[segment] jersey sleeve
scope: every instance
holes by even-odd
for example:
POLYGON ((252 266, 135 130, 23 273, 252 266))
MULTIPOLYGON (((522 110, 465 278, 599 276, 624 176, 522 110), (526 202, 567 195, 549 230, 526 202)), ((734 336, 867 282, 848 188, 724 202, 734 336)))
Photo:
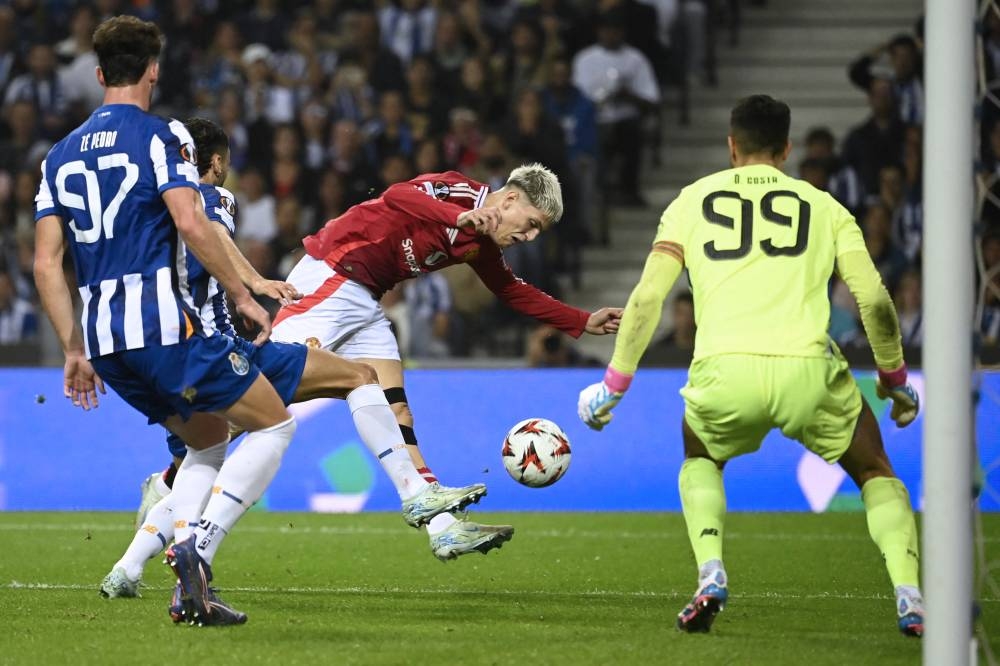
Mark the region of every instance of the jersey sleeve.
POLYGON ((671 256, 684 265, 685 261, 685 248, 688 244, 691 221, 685 211, 685 192, 683 192, 672 202, 662 214, 653 243, 652 252, 664 254, 671 256))
POLYGON ((836 262, 837 272, 845 282, 857 301, 863 325, 871 346, 877 367, 884 370, 892 370, 900 367, 904 361, 898 317, 893 303, 867 251, 853 250, 837 256, 836 262))
POLYGON ((38 191, 35 197, 35 221, 47 216, 60 214, 54 196, 53 189, 50 185, 46 165, 48 161, 43 161, 41 167, 41 178, 38 191))
POLYGON ((227 189, 220 187, 214 187, 211 191, 205 193, 206 214, 209 219, 226 227, 231 237, 235 235, 235 220, 237 213, 237 204, 234 195, 227 189))
POLYGON ((835 228, 835 254, 837 258, 849 253, 859 251, 867 253, 867 249, 862 232, 854 217, 841 205, 834 200, 833 204, 837 213, 835 228))
POLYGON ((491 243, 484 243, 478 256, 469 263, 485 285, 501 300, 516 311, 550 325, 576 338, 584 332, 590 313, 565 304, 515 276, 506 263, 499 249, 491 243))
POLYGON ((382 199, 389 208, 419 220, 427 220, 450 227, 455 227, 459 215, 474 206, 462 207, 455 203, 438 198, 432 193, 433 185, 428 185, 426 181, 411 180, 404 183, 397 183, 382 193, 382 199))
POLYGON ((660 252, 655 245, 647 259, 641 278, 631 293, 623 313, 619 331, 616 337, 614 351, 610 365, 614 370, 627 375, 634 374, 661 318, 663 302, 683 269, 682 261, 670 252, 660 252))
POLYGON ((455 204, 465 209, 472 209, 482 206, 489 189, 487 185, 471 179, 456 171, 446 171, 448 172, 424 174, 409 182, 418 183, 428 194, 438 200, 444 201, 455 204))
POLYGON ((183 124, 175 120, 170 120, 158 125, 150 140, 149 152, 155 174, 157 188, 160 194, 175 187, 192 187, 198 190, 199 182, 195 145, 191 136, 183 124))

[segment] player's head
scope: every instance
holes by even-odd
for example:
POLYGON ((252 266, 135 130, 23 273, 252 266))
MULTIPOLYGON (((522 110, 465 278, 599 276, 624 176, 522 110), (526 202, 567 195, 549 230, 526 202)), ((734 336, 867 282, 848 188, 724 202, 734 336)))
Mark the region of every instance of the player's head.
POLYGON ((122 15, 113 17, 102 22, 94 32, 93 45, 99 64, 98 77, 103 86, 111 88, 135 85, 146 79, 151 89, 158 77, 158 59, 161 52, 163 35, 154 23, 141 20, 135 17, 122 15))
POLYGON ((908 81, 915 76, 920 66, 920 52, 916 40, 908 34, 898 34, 889 42, 888 50, 896 81, 908 81))
POLYGON ((230 165, 230 150, 228 137, 224 130, 213 121, 203 118, 195 117, 186 121, 185 126, 191 135, 195 145, 198 171, 203 180, 210 180, 212 184, 221 185, 226 179, 230 165))
POLYGON ((786 160, 791 147, 789 139, 790 111, 788 105, 769 96, 759 94, 744 98, 732 109, 731 116, 729 142, 731 160, 734 166, 739 166, 749 163, 770 163, 778 167, 786 160))
POLYGON ((531 241, 542 231, 547 229, 561 218, 563 211, 561 187, 556 175, 541 164, 533 163, 515 168, 510 174, 504 187, 491 195, 494 199, 491 203, 499 208, 501 213, 501 221, 496 231, 491 234, 492 239, 502 248, 521 242, 531 241))

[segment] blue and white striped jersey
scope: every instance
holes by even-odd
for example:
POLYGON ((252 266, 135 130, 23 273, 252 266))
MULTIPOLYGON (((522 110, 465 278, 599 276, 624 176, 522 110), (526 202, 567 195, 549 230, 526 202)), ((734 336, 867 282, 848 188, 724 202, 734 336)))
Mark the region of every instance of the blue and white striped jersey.
POLYGON ((161 195, 173 187, 199 187, 193 139, 181 122, 152 115, 129 103, 99 106, 88 120, 53 147, 42 165, 42 179, 36 199, 35 220, 52 214, 62 218, 75 264, 76 276, 83 304, 82 324, 86 355, 91 358, 143 347, 175 344, 198 331, 210 336, 212 329, 203 325, 187 287, 186 251, 161 195))
MULTIPOLYGON (((189 250, 187 263, 188 283, 195 305, 199 310, 202 321, 211 329, 232 337, 237 335, 232 323, 226 300, 226 294, 216 279, 209 274, 194 255, 189 250)), ((207 216, 212 221, 223 225, 227 230, 231 238, 235 235, 235 221, 237 206, 235 198, 229 190, 216 186, 202 183, 199 185, 207 216)))

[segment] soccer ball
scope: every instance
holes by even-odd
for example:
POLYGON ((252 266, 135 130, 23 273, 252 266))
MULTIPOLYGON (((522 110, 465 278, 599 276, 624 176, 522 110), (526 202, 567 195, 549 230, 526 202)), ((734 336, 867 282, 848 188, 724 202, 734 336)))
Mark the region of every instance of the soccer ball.
POLYGON ((571 450, 568 438, 561 428, 553 422, 542 418, 531 418, 521 421, 512 427, 505 438, 501 454, 505 468, 512 478, 522 484, 531 487, 545 487, 554 483, 564 475, 571 462, 571 450))

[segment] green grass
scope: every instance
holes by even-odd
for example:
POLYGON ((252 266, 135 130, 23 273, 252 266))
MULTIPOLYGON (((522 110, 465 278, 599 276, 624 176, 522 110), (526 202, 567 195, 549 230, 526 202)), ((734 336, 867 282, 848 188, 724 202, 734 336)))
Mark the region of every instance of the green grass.
MULTIPOLYGON (((509 521, 518 527, 514 541, 485 557, 476 554, 442 565, 430 555, 425 536, 407 528, 396 515, 252 514, 247 516, 228 539, 216 561, 216 581, 228 601, 251 616, 247 626, 203 629, 172 625, 166 613, 173 578, 157 559, 148 566, 143 599, 103 600, 97 593, 98 584, 130 539, 130 515, 99 513, 0 513, 0 615, 3 625, 0 664, 369 664, 719 664, 895 665, 920 663, 920 642, 897 634, 889 582, 860 514, 734 514, 727 519, 726 558, 732 598, 709 635, 685 635, 674 630, 674 616, 695 589, 695 571, 680 514, 476 514, 485 522, 509 521)), ((983 600, 985 618, 1000 615, 1000 598, 983 600)), ((985 534, 1000 534, 1000 515, 985 516, 985 534)), ((998 557, 998 542, 987 542, 993 558, 998 557)), ((995 618, 990 633, 1000 635, 995 618)))

